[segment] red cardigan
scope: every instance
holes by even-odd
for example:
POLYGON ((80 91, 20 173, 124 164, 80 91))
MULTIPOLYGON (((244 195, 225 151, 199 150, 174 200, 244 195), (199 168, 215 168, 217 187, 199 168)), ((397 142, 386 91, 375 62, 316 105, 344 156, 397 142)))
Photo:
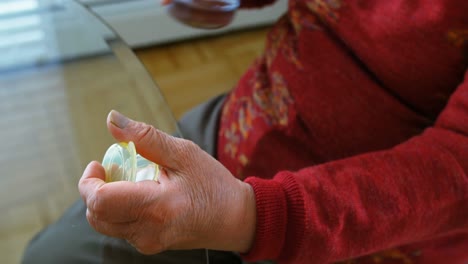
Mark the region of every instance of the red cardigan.
MULTIPOLYGON (((468 263, 468 72, 468 0, 290 0, 287 14, 280 19, 268 35, 265 54, 254 63, 230 94, 223 109, 218 140, 218 158, 235 175, 253 186, 256 195, 257 219, 255 242, 250 252, 244 256, 247 260, 274 259, 282 263, 327 263, 352 259, 349 263, 468 263)), ((256 6, 272 1, 244 0, 243 6, 256 6)))

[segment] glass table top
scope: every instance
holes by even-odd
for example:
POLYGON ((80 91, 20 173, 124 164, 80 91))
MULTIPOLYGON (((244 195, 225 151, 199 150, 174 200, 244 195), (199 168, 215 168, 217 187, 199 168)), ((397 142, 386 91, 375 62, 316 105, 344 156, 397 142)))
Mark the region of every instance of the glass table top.
POLYGON ((92 160, 101 160, 108 146, 115 142, 106 129, 106 117, 111 109, 116 109, 134 119, 146 122, 169 133, 176 132, 176 122, 161 93, 138 59, 124 42, 108 27, 83 6, 73 1, 15 1, 0 2, 0 113, 0 138, 2 142, 0 153, 0 208, 3 213, 0 219, 0 254, 2 263, 17 263, 25 245, 36 232, 56 220, 71 203, 78 198, 77 183, 86 164, 92 160))

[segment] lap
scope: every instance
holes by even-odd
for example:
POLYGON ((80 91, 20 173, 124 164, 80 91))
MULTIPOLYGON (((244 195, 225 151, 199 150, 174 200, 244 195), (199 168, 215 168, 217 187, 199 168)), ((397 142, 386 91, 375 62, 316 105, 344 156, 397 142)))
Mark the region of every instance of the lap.
MULTIPOLYGON (((202 264, 206 263, 206 259, 205 250, 201 249, 197 250, 167 251, 160 254, 152 255, 143 255, 138 252, 124 240, 105 236, 95 231, 88 223, 85 216, 86 212, 86 208, 83 202, 79 200, 70 208, 65 213, 61 219, 38 234, 31 242, 24 254, 23 263, 68 263, 72 264, 77 263, 136 263, 140 264, 149 263, 177 264, 181 263, 198 264, 202 264)), ((210 263, 241 263, 239 257, 233 253, 229 252, 209 251, 210 263)))
POLYGON ((178 124, 183 137, 192 141, 199 145, 204 150, 211 155, 215 157, 218 128, 218 122, 225 96, 226 95, 220 95, 196 107, 182 117, 178 124))

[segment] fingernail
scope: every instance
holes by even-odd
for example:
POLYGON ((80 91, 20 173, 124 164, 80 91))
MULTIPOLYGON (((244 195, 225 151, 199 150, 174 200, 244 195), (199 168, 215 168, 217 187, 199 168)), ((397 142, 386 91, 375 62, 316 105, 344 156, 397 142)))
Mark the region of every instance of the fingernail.
POLYGON ((130 119, 125 116, 117 111, 113 110, 111 110, 111 112, 109 114, 109 119, 111 123, 112 124, 117 127, 121 129, 123 129, 127 126, 130 121, 130 119))

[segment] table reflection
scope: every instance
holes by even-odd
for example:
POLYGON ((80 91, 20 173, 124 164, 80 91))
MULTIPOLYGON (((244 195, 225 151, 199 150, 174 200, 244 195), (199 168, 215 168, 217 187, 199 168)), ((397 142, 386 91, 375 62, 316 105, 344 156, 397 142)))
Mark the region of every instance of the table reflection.
POLYGON ((0 3, 0 100, 0 136, 2 143, 0 154, 0 166, 2 171, 0 179, 0 208, 4 213, 0 221, 0 242, 7 258, 5 263, 16 263, 25 245, 36 232, 54 221, 78 198, 77 183, 86 164, 92 160, 101 160, 107 147, 115 142, 107 131, 105 121, 110 109, 116 109, 135 119, 149 123, 169 133, 177 132, 177 124, 161 93, 149 75, 130 49, 116 34, 84 7, 73 1, 45 1, 8 1, 0 3))

